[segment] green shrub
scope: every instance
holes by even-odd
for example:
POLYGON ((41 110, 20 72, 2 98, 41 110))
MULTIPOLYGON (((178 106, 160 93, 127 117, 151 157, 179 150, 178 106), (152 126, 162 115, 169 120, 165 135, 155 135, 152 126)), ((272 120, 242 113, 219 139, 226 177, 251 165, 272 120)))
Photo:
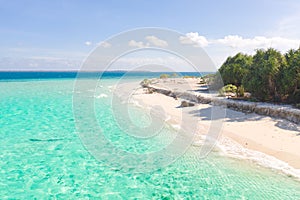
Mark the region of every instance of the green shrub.
POLYGON ((170 75, 166 74, 161 74, 160 77, 160 79, 165 79, 170 77, 170 75))
POLYGON ((206 84, 206 82, 202 79, 200 79, 199 84, 206 84))
POLYGON ((148 86, 151 82, 149 79, 145 79, 139 84, 143 86, 148 86))
POLYGON ((226 94, 227 93, 236 93, 237 91, 237 87, 235 85, 229 84, 223 87, 226 94))
POLYGON ((219 95, 217 96, 226 96, 226 93, 232 93, 237 94, 238 89, 235 85, 229 84, 223 87, 219 90, 218 89, 219 95))
POLYGON ((245 93, 244 87, 241 85, 242 86, 238 87, 236 93, 237 97, 244 97, 245 93))
POLYGON ((184 78, 197 78, 194 76, 185 75, 185 76, 182 77, 184 78))

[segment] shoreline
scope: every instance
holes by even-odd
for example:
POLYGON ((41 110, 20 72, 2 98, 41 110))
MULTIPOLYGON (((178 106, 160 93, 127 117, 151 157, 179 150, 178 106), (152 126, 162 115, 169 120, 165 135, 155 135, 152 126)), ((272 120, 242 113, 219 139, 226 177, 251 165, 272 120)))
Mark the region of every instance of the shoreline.
MULTIPOLYGON (((219 149, 225 154, 231 157, 239 158, 243 158, 254 161, 261 165, 279 170, 289 175, 300 178, 300 152, 297 150, 300 145, 300 136, 297 136, 300 126, 289 121, 267 116, 260 115, 253 113, 248 114, 230 109, 227 109, 221 132, 221 135, 218 140, 217 147, 219 149)), ((207 111, 213 106, 209 104, 196 104, 192 107, 179 108, 182 99, 176 99, 157 92, 150 94, 146 94, 144 89, 140 88, 134 92, 133 99, 138 102, 141 106, 150 108, 155 105, 161 105, 169 118, 164 120, 174 126, 179 126, 182 112, 190 113, 192 111, 196 111, 200 110, 207 111)), ((205 136, 210 124, 210 120, 203 120, 201 116, 191 116, 198 119, 200 129, 196 131, 198 136, 205 136)))
MULTIPOLYGON (((178 97, 195 103, 206 104, 211 104, 215 105, 224 106, 227 108, 245 113, 255 113, 261 115, 277 118, 285 119, 292 122, 300 125, 300 110, 294 108, 290 105, 279 105, 270 103, 260 102, 253 102, 238 100, 228 99, 224 97, 218 97, 218 93, 210 93, 208 92, 204 93, 200 91, 197 87, 196 78, 193 78, 192 81, 188 80, 184 80, 183 82, 178 82, 181 84, 185 84, 189 90, 187 91, 183 87, 177 88, 171 88, 175 85, 169 82, 168 84, 165 79, 163 84, 159 81, 152 84, 144 84, 143 86, 152 92, 156 92, 172 97, 178 97), (165 88, 166 85, 169 88, 165 88)), ((173 78, 172 83, 177 82, 173 78)))

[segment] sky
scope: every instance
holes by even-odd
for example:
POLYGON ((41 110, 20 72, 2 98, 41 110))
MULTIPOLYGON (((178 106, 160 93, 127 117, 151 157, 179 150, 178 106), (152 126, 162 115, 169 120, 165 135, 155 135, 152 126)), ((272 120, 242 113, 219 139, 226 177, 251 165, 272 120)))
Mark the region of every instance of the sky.
MULTIPOLYGON (((284 52, 291 48, 298 48, 300 44, 300 0, 229 0, 223 1, 211 0, 207 1, 197 0, 187 0, 183 1, 173 0, 130 0, 118 1, 114 0, 106 1, 54 0, 50 1, 30 0, 0 0, 0 70, 71 70, 78 69, 91 52, 104 41, 113 36, 125 31, 143 27, 154 27, 165 28, 180 32, 183 36, 181 42, 185 44, 192 44, 204 49, 218 68, 228 56, 232 56, 238 52, 253 54, 255 49, 272 47, 284 52)), ((133 37, 128 43, 132 45, 140 43, 133 37)))

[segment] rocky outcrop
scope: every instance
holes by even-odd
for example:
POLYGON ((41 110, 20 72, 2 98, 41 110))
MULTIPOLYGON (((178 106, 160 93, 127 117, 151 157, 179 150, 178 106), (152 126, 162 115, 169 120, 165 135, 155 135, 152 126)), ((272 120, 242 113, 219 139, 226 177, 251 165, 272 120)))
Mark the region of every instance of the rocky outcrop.
POLYGON ((190 107, 195 105, 196 104, 186 101, 182 101, 180 107, 190 107))
MULTIPOLYGON (((286 119, 292 122, 300 124, 300 110, 292 107, 288 105, 276 105, 268 103, 264 103, 250 102, 239 100, 233 100, 215 97, 206 97, 196 94, 188 92, 181 92, 168 90, 163 88, 159 88, 152 85, 143 85, 147 88, 154 92, 160 93, 174 98, 180 98, 188 101, 186 105, 192 102, 197 103, 210 104, 224 106, 231 109, 247 113, 256 113, 262 115, 279 118, 286 119)), ((185 108, 186 106, 181 105, 185 108)))

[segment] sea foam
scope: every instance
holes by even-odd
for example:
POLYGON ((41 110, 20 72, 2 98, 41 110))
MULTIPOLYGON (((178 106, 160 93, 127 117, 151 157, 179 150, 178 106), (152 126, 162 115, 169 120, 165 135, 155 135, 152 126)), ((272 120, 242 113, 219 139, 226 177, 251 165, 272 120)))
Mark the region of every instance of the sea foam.
POLYGON ((290 175, 299 179, 300 181, 300 170, 294 168, 287 163, 278 159, 274 157, 258 151, 248 149, 244 147, 238 143, 228 138, 223 137, 217 145, 217 146, 221 151, 223 153, 227 156, 240 159, 245 159, 253 161, 258 164, 265 167, 278 170, 288 175, 290 175))
POLYGON ((107 98, 109 96, 103 93, 99 94, 101 95, 96 96, 97 99, 103 98, 107 98))

